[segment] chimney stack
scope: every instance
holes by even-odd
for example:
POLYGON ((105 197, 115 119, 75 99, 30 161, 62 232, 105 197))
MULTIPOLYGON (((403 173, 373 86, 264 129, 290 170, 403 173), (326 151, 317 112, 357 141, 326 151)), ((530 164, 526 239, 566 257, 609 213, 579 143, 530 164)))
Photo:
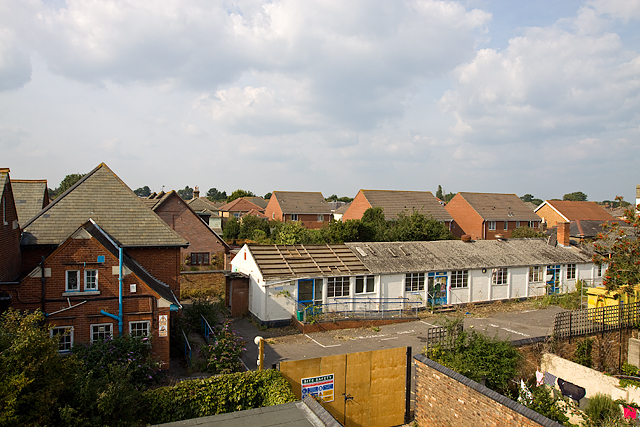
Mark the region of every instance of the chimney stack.
POLYGON ((193 192, 193 198, 196 199, 200 197, 199 194, 200 194, 199 189, 198 185, 197 187, 196 185, 193 192))
POLYGON ((570 247, 570 222, 557 222, 557 240, 558 244, 564 247, 570 247))

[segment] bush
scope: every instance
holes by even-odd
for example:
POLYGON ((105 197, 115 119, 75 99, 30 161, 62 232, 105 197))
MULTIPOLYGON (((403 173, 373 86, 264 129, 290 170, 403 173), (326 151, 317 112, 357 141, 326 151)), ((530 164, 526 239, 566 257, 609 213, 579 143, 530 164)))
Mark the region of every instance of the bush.
POLYGON ((530 403, 525 399, 518 399, 521 403, 540 414, 550 419, 563 424, 570 420, 561 406, 566 406, 564 399, 558 399, 554 397, 551 389, 543 385, 544 386, 530 387, 530 390, 533 397, 532 401, 530 403))
POLYGON ((215 374, 227 374, 240 371, 242 367, 240 361, 241 353, 247 349, 243 347, 245 343, 237 333, 231 329, 229 321, 214 327, 214 336, 211 337, 210 344, 203 346, 200 350, 202 355, 206 361, 206 371, 215 374))
POLYGON ((182 314, 180 318, 180 326, 184 329, 186 333, 193 332, 199 332, 201 329, 201 316, 204 316, 211 325, 217 324, 218 315, 220 311, 220 302, 214 302, 204 298, 202 299, 194 299, 191 306, 187 306, 182 310, 182 314))
POLYGON ((588 418, 588 425, 593 426, 600 426, 609 424, 621 418, 621 412, 620 407, 609 395, 598 393, 590 398, 589 399, 589 403, 585 411, 588 418))
POLYGON ((289 384, 279 371, 271 370, 264 370, 222 375, 201 380, 188 380, 171 387, 165 387, 145 392, 144 397, 148 424, 156 424, 225 413, 292 402, 296 400, 289 384))
POLYGON ((572 359, 570 359, 574 362, 589 368, 592 368, 593 364, 592 359, 592 352, 593 340, 589 338, 585 338, 585 339, 578 343, 572 359))

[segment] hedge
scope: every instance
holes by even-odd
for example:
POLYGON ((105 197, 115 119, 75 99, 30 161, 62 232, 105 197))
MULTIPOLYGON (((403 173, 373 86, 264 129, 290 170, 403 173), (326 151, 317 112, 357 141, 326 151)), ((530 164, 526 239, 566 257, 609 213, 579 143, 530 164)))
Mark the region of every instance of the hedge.
POLYGON ((278 370, 262 370, 229 374, 198 380, 186 380, 174 386, 150 390, 144 393, 145 406, 149 417, 147 422, 154 424, 170 422, 237 411, 292 402, 297 400, 291 389, 290 385, 278 370))

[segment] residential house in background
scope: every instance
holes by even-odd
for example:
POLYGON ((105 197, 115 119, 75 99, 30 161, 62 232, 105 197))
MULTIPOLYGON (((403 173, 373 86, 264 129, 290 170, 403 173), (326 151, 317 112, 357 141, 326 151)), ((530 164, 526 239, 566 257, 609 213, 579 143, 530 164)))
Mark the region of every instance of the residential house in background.
POLYGON ((454 220, 451 230, 455 236, 470 235, 472 239, 492 240, 498 238, 509 238, 513 230, 522 226, 527 226, 534 229, 540 229, 540 219, 516 194, 458 192, 445 207, 454 220))
POLYGON ((277 220, 284 223, 288 222, 297 221, 301 223, 305 228, 312 229, 321 228, 332 220, 332 213, 331 208, 321 192, 274 191, 265 210, 265 214, 269 220, 277 220))
POLYGON ((257 196, 253 196, 251 197, 244 197, 244 199, 249 201, 254 204, 260 207, 263 212, 266 208, 268 204, 268 200, 266 200, 262 197, 257 196))
POLYGON ((597 203, 588 201, 572 201, 546 200, 534 211, 541 219, 541 221, 549 227, 555 227, 558 222, 570 222, 580 220, 599 221, 600 223, 618 220, 597 203))
POLYGON ((215 202, 211 202, 208 198, 199 196, 200 193, 197 186, 194 188, 194 197, 187 202, 193 211, 197 213, 209 227, 213 229, 216 233, 221 234, 222 232, 222 218, 219 209, 225 203, 215 202))
POLYGON ((25 224, 50 203, 49 194, 46 180, 20 180, 12 179, 12 186, 20 224, 25 224))
POLYGON ((337 221, 342 221, 342 219, 344 215, 349 208, 351 204, 351 202, 347 203, 337 202, 330 202, 333 203, 342 203, 341 205, 334 208, 332 207, 333 218, 337 221))
POLYGON ((467 242, 459 240, 420 242, 355 242, 339 245, 245 245, 231 262, 234 271, 249 276, 249 311, 262 324, 278 325, 287 324, 296 313, 311 305, 319 312, 342 312, 345 316, 354 311, 385 311, 437 305, 482 302, 543 295, 549 293, 574 290, 577 279, 585 279, 594 284, 602 283, 601 270, 594 265, 589 255, 574 247, 551 246, 545 239, 514 239, 499 241, 482 240, 467 242))
POLYGON ((10 179, 10 168, 0 168, 0 206, 2 218, 0 224, 0 282, 11 282, 17 279, 20 271, 21 254, 20 247, 20 238, 21 230, 19 225, 17 209, 14 200, 14 194, 12 190, 12 183, 10 179))
POLYGON ((235 218, 239 219, 246 214, 252 211, 258 212, 264 214, 265 209, 253 203, 245 198, 238 198, 225 204, 219 208, 222 218, 222 225, 223 231, 226 224, 231 218, 235 218))
POLYGON ((442 203, 429 191, 406 191, 384 190, 367 190, 361 189, 351 203, 349 207, 342 217, 343 221, 350 219, 361 219, 366 209, 379 207, 383 209, 386 220, 397 219, 399 213, 407 215, 417 212, 431 217, 450 226, 453 219, 444 207, 442 203))
POLYGON ((186 240, 191 244, 181 249, 181 259, 182 267, 189 270, 226 269, 229 261, 228 256, 230 252, 229 247, 217 233, 205 223, 203 219, 192 209, 190 203, 182 199, 176 192, 172 190, 159 199, 142 199, 145 204, 186 240))

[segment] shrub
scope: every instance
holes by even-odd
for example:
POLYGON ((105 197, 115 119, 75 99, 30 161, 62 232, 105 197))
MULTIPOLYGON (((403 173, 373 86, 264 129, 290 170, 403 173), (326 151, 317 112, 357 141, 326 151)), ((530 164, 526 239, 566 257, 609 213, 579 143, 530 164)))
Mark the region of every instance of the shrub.
POLYGON ((589 338, 585 338, 585 339, 578 343, 572 359, 570 359, 574 362, 589 368, 592 368, 593 365, 592 360, 592 352, 593 340, 589 338))
POLYGON ((211 337, 210 344, 203 346, 200 350, 206 362, 206 371, 215 374, 225 374, 237 372, 242 368, 240 361, 241 353, 247 349, 243 347, 245 343, 235 331, 231 330, 230 324, 228 321, 214 327, 214 336, 211 337))
POLYGON ((207 299, 194 299, 191 306, 186 306, 182 311, 182 315, 180 318, 180 326, 187 332, 199 332, 201 329, 201 315, 204 316, 211 325, 217 323, 218 316, 220 309, 220 303, 211 301, 207 299))
POLYGON ((621 418, 620 406, 609 396, 601 393, 598 393, 590 398, 589 399, 589 403, 585 411, 588 418, 588 425, 593 426, 601 426, 612 422, 621 418))
MULTIPOLYGON (((544 386, 530 387, 530 390, 533 397, 532 401, 530 403, 525 399, 518 399, 521 403, 540 414, 550 419, 563 424, 570 420, 562 406, 566 406, 564 399, 555 398, 551 389, 543 385, 544 386)), ((522 397, 522 392, 520 389, 520 394, 522 397)))

